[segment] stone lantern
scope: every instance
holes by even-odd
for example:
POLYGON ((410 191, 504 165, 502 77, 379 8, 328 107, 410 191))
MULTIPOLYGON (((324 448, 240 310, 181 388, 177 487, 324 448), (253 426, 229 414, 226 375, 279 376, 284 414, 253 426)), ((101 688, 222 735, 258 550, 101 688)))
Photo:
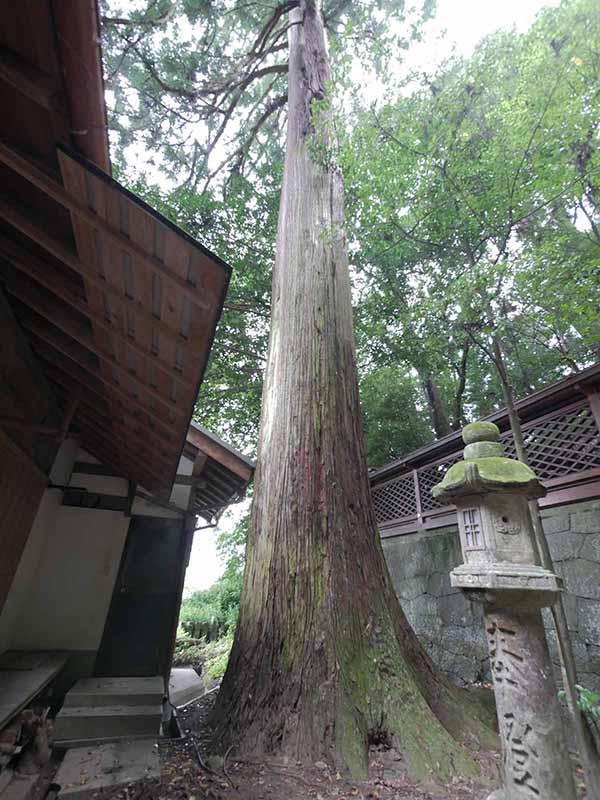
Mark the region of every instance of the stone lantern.
POLYGON ((442 481, 433 488, 433 497, 456 504, 464 563, 451 572, 451 583, 465 592, 470 599, 483 603, 486 629, 505 767, 505 787, 489 796, 491 800, 575 800, 575 791, 572 772, 540 609, 554 605, 562 586, 561 578, 540 566, 527 499, 544 495, 545 490, 532 470, 523 463, 505 457, 498 427, 490 422, 468 424, 463 431, 464 459, 451 467, 442 481))

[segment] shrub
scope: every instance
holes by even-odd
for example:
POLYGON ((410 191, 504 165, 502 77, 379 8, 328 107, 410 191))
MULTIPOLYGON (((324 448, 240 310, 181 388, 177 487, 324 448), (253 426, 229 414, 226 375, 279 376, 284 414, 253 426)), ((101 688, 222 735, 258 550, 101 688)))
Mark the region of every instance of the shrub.
MULTIPOLYGON (((575 688, 577 693, 577 704, 579 708, 585 716, 589 724, 597 749, 600 744, 600 696, 580 685, 575 684, 575 688)), ((566 693, 562 690, 558 692, 560 700, 566 700, 566 693)))
POLYGON ((223 576, 207 589, 194 592, 183 600, 180 613, 180 626, 186 634, 195 639, 202 639, 208 642, 218 640, 229 635, 234 629, 237 621, 243 577, 244 559, 243 551, 248 522, 247 516, 238 524, 234 530, 221 533, 217 546, 220 553, 226 564, 223 576))
POLYGON ((204 648, 204 669, 209 677, 216 679, 224 676, 233 642, 233 633, 216 641, 206 644, 204 648))
POLYGON ((176 641, 173 659, 173 666, 195 666, 202 662, 203 657, 204 643, 205 642, 185 636, 182 638, 178 638, 176 641))

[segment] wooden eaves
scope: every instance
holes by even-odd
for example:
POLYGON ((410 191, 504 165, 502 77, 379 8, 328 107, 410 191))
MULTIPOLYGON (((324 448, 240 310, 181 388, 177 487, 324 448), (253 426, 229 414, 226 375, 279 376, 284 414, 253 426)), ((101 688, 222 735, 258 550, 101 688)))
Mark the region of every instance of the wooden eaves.
POLYGON ((228 445, 222 439, 193 421, 189 428, 184 452, 196 465, 202 480, 196 487, 193 500, 193 513, 209 521, 217 519, 227 506, 242 499, 254 475, 255 465, 253 460, 228 445))

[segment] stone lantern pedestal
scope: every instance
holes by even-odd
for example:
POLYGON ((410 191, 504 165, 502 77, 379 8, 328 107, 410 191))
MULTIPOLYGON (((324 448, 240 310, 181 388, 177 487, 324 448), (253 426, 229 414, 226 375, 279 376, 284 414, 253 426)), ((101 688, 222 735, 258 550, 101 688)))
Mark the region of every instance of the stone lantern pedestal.
POLYGON ((540 566, 526 499, 543 495, 545 490, 532 470, 520 462, 506 458, 499 440, 499 429, 491 423, 473 423, 463 429, 464 459, 451 467, 441 483, 433 488, 433 497, 456 504, 464 563, 451 573, 451 583, 483 606, 504 762, 504 788, 493 793, 488 800, 575 800, 573 777, 540 609, 553 605, 562 589, 562 579, 540 566))

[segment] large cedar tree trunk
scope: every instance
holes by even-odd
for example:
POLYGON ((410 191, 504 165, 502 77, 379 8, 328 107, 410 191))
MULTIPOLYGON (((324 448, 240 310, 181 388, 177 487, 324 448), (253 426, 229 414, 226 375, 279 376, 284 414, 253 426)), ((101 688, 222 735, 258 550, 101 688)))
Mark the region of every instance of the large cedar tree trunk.
MULTIPOLYGON (((416 639, 396 599, 385 564, 372 507, 362 441, 345 236, 342 177, 328 155, 327 136, 314 135, 315 101, 324 99, 330 75, 322 18, 313 0, 305 0, 290 13, 289 122, 273 284, 271 338, 263 398, 259 453, 240 614, 232 652, 213 716, 222 748, 234 745, 234 754, 273 754, 309 763, 320 759, 356 775, 366 773, 368 732, 380 725, 391 732, 414 777, 446 777, 454 771, 468 773, 475 767, 460 741, 469 736, 492 739, 471 703, 437 674, 416 639)), ((322 103, 316 127, 328 124, 322 103)))

